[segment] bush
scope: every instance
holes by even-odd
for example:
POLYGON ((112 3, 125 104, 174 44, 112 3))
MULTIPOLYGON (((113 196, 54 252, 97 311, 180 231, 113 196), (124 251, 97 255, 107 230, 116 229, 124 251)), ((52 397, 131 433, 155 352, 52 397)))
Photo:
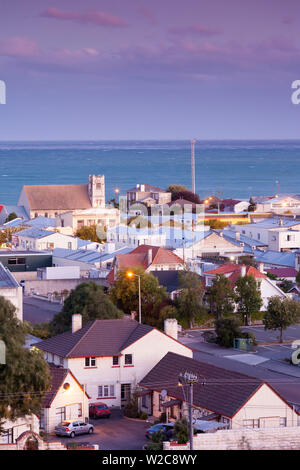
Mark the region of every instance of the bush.
POLYGON ((147 413, 141 412, 139 415, 139 419, 143 420, 147 420, 148 416, 147 413))

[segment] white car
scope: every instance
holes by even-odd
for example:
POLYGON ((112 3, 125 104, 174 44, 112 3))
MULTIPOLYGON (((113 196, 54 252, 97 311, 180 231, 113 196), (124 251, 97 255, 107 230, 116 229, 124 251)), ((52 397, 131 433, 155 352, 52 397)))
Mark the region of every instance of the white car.
POLYGON ((68 436, 72 438, 73 438, 77 435, 84 434, 92 434, 94 430, 94 426, 88 423, 85 423, 81 420, 73 421, 69 420, 65 420, 57 426, 55 428, 55 432, 57 436, 68 436))

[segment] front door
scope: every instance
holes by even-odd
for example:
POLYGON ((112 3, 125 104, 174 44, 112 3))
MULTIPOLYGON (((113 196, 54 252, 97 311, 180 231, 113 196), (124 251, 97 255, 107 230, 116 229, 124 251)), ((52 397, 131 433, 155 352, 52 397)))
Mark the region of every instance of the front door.
POLYGON ((131 384, 121 384, 121 405, 122 407, 126 406, 126 404, 130 401, 131 395, 131 384))

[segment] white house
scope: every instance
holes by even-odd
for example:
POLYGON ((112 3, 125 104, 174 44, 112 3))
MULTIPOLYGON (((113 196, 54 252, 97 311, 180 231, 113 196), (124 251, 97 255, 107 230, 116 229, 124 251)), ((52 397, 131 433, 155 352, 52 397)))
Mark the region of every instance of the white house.
MULTIPOLYGON (((0 450, 2 450, 1 446, 15 444, 16 440, 26 431, 31 431, 39 435, 39 418, 35 414, 31 414, 23 417, 17 418, 16 420, 12 421, 8 419, 3 421, 2 426, 3 430, 0 435, 0 450)), ((5 447, 5 449, 9 450, 9 447, 5 447)))
POLYGON ((70 370, 59 367, 50 364, 51 386, 50 390, 45 397, 43 402, 43 406, 40 419, 40 427, 47 433, 53 433, 55 426, 65 420, 81 419, 84 423, 89 416, 89 411, 88 407, 89 397, 84 389, 70 370))
POLYGON ((263 304, 261 308, 263 310, 267 310, 269 299, 273 296, 278 296, 283 298, 287 298, 287 294, 282 291, 276 284, 276 282, 269 279, 263 270, 263 263, 260 263, 260 269, 258 270, 252 266, 248 266, 228 263, 225 264, 215 269, 207 271, 203 273, 205 280, 205 286, 208 287, 212 285, 212 280, 218 275, 222 274, 230 280, 233 288, 235 287, 235 284, 239 276, 253 276, 256 280, 260 288, 263 304))
POLYGON ((143 377, 170 351, 192 358, 193 353, 191 349, 177 341, 177 321, 170 319, 166 322, 165 334, 153 327, 139 323, 131 319, 97 320, 88 323, 82 326, 82 318, 80 314, 73 314, 72 330, 35 344, 40 350, 44 351, 46 360, 69 369, 79 382, 84 387, 92 402, 103 401, 109 406, 119 408, 127 403, 132 392, 143 377))
MULTIPOLYGON (((256 206, 256 211, 261 212, 273 212, 279 214, 300 214, 300 195, 277 195, 273 197, 268 197, 264 199, 257 201, 256 206)), ((254 200, 255 203, 255 197, 254 200)))
MULTIPOLYGON (((56 217, 56 227, 63 233, 64 229, 71 228, 71 231, 74 235, 77 230, 82 228, 91 226, 96 225, 96 226, 101 225, 107 229, 112 228, 118 225, 120 221, 120 211, 117 209, 110 206, 106 207, 98 207, 82 210, 70 211, 58 214, 56 217)), ((100 236, 99 239, 100 240, 101 235, 99 231, 100 236)))
MULTIPOLYGON (((261 222, 242 225, 232 225, 231 230, 238 232, 242 235, 244 235, 255 241, 264 243, 270 250, 277 251, 285 251, 300 248, 300 225, 299 221, 276 218, 272 219, 267 219, 261 222)), ((254 241, 252 245, 256 245, 254 241)))
POLYGON ((188 415, 188 395, 185 391, 186 387, 178 386, 178 378, 182 372, 186 371, 197 376, 197 382, 193 387, 193 419, 198 420, 211 420, 226 424, 228 429, 251 429, 298 426, 298 415, 294 408, 267 383, 260 379, 218 367, 214 365, 169 352, 140 382, 140 409, 152 416, 159 418, 167 409, 170 422, 188 415), (162 394, 163 389, 168 393, 166 395, 162 394))
POLYGON ((16 310, 16 315, 19 320, 23 322, 23 289, 16 280, 13 275, 8 269, 4 267, 0 261, 0 296, 2 296, 9 301, 15 306, 16 310))
POLYGON ((78 240, 74 237, 61 234, 57 232, 38 228, 30 228, 21 231, 14 235, 13 239, 13 243, 15 248, 23 249, 38 250, 52 250, 56 248, 77 249, 78 240))

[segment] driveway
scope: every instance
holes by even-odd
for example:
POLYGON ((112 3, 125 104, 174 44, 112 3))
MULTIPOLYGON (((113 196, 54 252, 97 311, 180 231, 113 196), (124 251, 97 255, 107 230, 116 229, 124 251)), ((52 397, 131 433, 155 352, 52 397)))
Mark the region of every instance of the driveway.
POLYGON ((151 424, 144 421, 135 421, 124 418, 122 412, 119 410, 112 410, 111 417, 108 419, 90 420, 90 423, 94 425, 94 433, 91 435, 84 435, 78 436, 72 439, 65 437, 54 438, 51 440, 56 440, 58 439, 66 445, 76 442, 84 443, 97 444, 99 445, 99 450, 142 450, 143 446, 147 441, 145 437, 145 430, 151 426, 151 424))

